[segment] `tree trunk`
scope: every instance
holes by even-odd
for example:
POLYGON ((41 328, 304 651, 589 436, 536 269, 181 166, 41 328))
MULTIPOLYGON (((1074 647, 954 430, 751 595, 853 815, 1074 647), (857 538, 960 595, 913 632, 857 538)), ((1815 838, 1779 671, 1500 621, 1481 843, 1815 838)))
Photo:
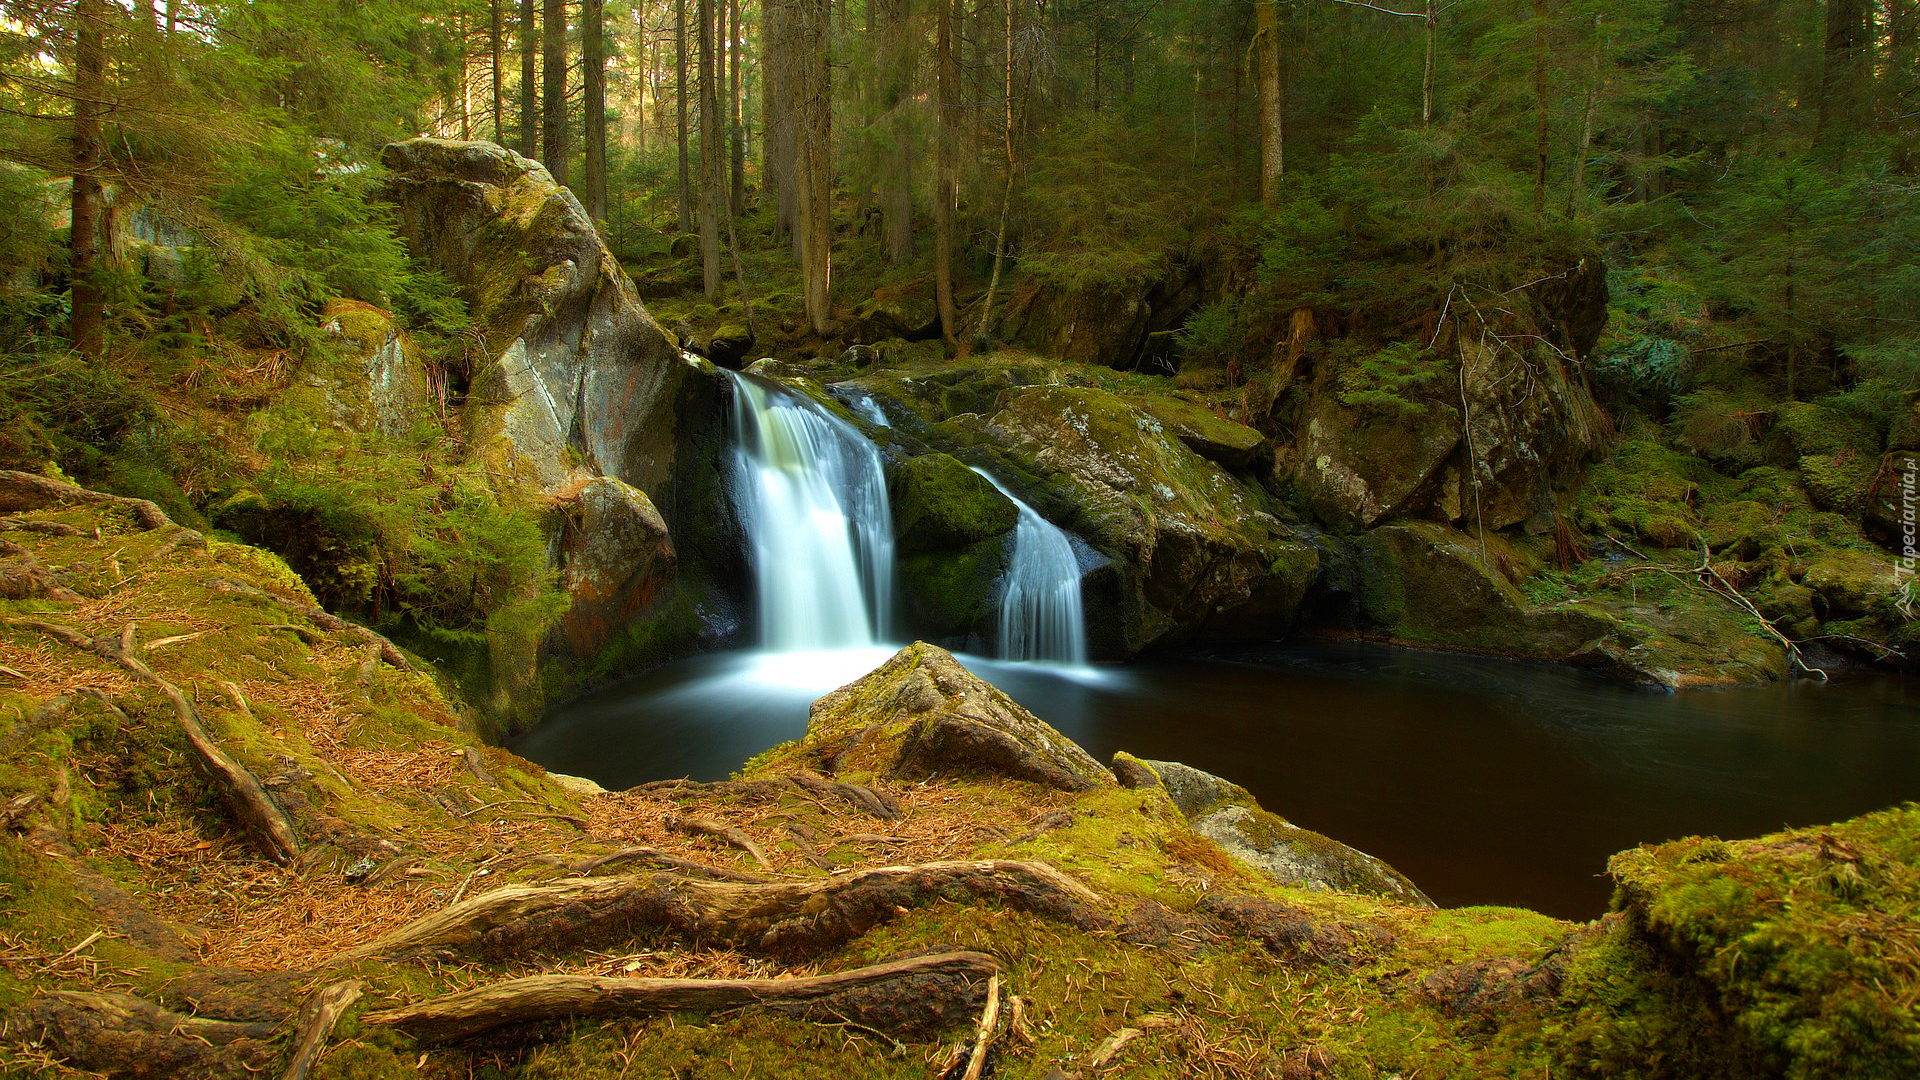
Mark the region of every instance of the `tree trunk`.
MULTIPOLYGON (((763 182, 776 207, 775 237, 791 236, 793 231, 794 161, 790 81, 791 65, 792 0, 762 0, 762 96, 763 182)), ((794 251, 798 259, 797 238, 794 251)))
POLYGON ((506 145, 504 109, 503 71, 504 43, 504 0, 489 0, 489 54, 492 124, 494 141, 502 146, 506 145))
POLYGON ((822 336, 829 334, 832 239, 831 81, 829 47, 830 0, 803 0, 799 11, 801 23, 797 41, 799 65, 799 137, 803 149, 796 171, 801 179, 798 207, 803 241, 802 263, 806 314, 814 332, 822 336))
POLYGON ((700 95, 700 145, 701 189, 699 230, 705 295, 710 300, 717 298, 722 282, 719 228, 723 195, 725 139, 721 129, 716 50, 716 6, 725 0, 697 0, 700 95))
POLYGON ((1605 42, 1602 32, 1603 15, 1596 13, 1593 20, 1591 47, 1592 61, 1582 122, 1582 131, 1568 192, 1567 217, 1573 217, 1584 191, 1586 167, 1592 151, 1594 132, 1599 103, 1604 87, 1604 68, 1603 61, 1605 42))
POLYGON ((524 158, 534 158, 539 151, 538 118, 538 86, 536 65, 537 49, 537 12, 535 0, 521 0, 518 29, 520 66, 518 151, 524 158))
POLYGON ((1261 123, 1261 199, 1270 208, 1277 203, 1284 167, 1284 119, 1280 70, 1280 30, 1276 0, 1259 0, 1257 8, 1256 57, 1261 123))
POLYGON ((75 85, 72 133, 73 161, 70 244, 71 287, 70 340, 75 352, 92 359, 100 359, 104 344, 104 297, 98 285, 102 191, 99 174, 102 159, 101 128, 106 106, 106 61, 104 31, 109 8, 105 0, 75 0, 75 85))
POLYGON ((741 21, 740 0, 727 0, 727 49, 729 76, 728 118, 729 182, 729 205, 731 215, 737 216, 745 213, 745 134, 742 122, 744 78, 742 64, 744 33, 741 21))
POLYGON ((1549 119, 1546 21, 1545 0, 1533 0, 1535 40, 1535 67, 1534 71, 1536 118, 1535 189, 1534 207, 1536 216, 1544 216, 1549 156, 1549 119))
POLYGON ((608 213, 605 46, 604 41, 604 0, 581 0, 582 24, 582 57, 584 73, 584 130, 585 208, 593 222, 605 223, 608 213))
POLYGON ((1437 54, 1437 16, 1433 0, 1426 0, 1424 21, 1425 27, 1425 52, 1422 82, 1422 129, 1430 126, 1434 115, 1435 73, 1437 54))
POLYGON ((689 79, 688 42, 686 27, 686 7, 688 0, 675 0, 675 46, 677 73, 676 91, 678 156, 679 228, 682 235, 692 232, 692 191, 690 179, 689 149, 688 84, 689 79))
POLYGON ((912 27, 912 0, 878 0, 877 4, 884 16, 878 29, 881 40, 884 85, 882 103, 887 115, 886 130, 892 146, 885 156, 885 169, 881 184, 881 202, 889 260, 896 267, 911 262, 914 254, 912 187, 912 147, 908 136, 911 129, 905 112, 912 97, 916 53, 912 27))
POLYGON ((566 100, 567 80, 567 25, 565 0, 542 0, 542 161, 556 182, 565 187, 568 180, 568 113, 566 100))
POLYGON ((985 347, 989 340, 994 301, 1002 276, 1010 215, 1011 200, 1017 169, 1014 139, 1015 131, 1014 66, 1014 0, 1003 0, 1004 21, 1003 116, 1003 141, 1005 184, 995 247, 993 268, 975 337, 985 347))
POLYGON ((1863 118, 1863 106, 1871 71, 1870 0, 1827 0, 1820 104, 1818 127, 1824 141, 1835 147, 1845 146, 1863 118))
POLYGON ((938 117, 937 130, 936 256, 935 260, 937 305, 944 336, 950 344, 957 344, 959 331, 953 276, 953 266, 958 194, 958 129, 961 111, 959 76, 956 52, 957 27, 953 5, 959 0, 934 0, 938 7, 936 26, 936 48, 938 117))

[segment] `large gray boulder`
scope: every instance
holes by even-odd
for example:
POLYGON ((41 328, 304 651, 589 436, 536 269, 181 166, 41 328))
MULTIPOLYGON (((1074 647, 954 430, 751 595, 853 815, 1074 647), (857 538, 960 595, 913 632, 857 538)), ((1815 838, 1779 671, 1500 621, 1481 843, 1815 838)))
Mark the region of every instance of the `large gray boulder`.
POLYGON ((688 370, 673 340, 654 322, 579 202, 540 165, 492 143, 421 138, 386 146, 386 195, 398 209, 402 233, 414 253, 459 285, 483 342, 484 359, 474 374, 467 421, 471 441, 495 474, 540 493, 569 483, 577 472, 614 477, 647 491, 671 477, 675 445, 675 395, 688 370))

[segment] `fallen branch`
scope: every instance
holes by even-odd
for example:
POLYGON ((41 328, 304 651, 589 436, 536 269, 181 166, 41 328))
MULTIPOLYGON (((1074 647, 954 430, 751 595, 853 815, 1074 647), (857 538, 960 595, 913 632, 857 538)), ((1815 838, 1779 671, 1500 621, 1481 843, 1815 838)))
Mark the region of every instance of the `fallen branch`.
POLYGON ((282 1080, 304 1080, 340 1017, 361 997, 366 984, 349 980, 331 984, 309 998, 302 1006, 295 1028, 297 1037, 293 1054, 282 1080))
POLYGON ((820 880, 744 883, 697 880, 673 874, 589 878, 502 887, 416 920, 380 939, 342 952, 334 963, 431 957, 509 958, 535 951, 550 954, 650 933, 701 947, 724 947, 790 961, 817 955, 856 938, 911 908, 942 900, 988 900, 1087 930, 1107 926, 1096 895, 1080 882, 1045 864, 983 860, 880 868, 820 880))
POLYGON ((894 1035, 925 1035, 947 1028, 979 999, 981 978, 997 983, 998 961, 984 953, 958 952, 891 962, 825 976, 756 980, 636 979, 559 975, 532 976, 452 994, 417 1005, 365 1014, 363 1024, 401 1029, 423 1043, 452 1042, 507 1026, 583 1017, 637 1017, 677 1011, 708 1013, 746 1009, 767 1010, 805 1018, 845 1021, 894 1035))
POLYGON ((998 1023, 999 1001, 999 977, 996 973, 989 979, 984 1006, 982 1010, 967 1067, 963 1075, 963 1080, 980 1080, 998 1023))
POLYGON ((128 508, 146 531, 163 528, 173 523, 161 508, 149 500, 123 497, 94 491, 34 474, 0 469, 0 513, 14 513, 65 504, 95 505, 106 504, 128 508))
POLYGON ((133 654, 132 623, 125 628, 117 641, 112 638, 94 639, 73 627, 30 620, 11 620, 5 625, 46 634, 110 661, 159 689, 169 700, 202 773, 212 783, 261 856, 281 865, 290 864, 300 849, 292 822, 248 771, 215 744, 193 703, 174 685, 161 678, 133 654))
POLYGON ((1144 1034, 1141 1029, 1130 1027, 1123 1027, 1104 1040, 1088 1059, 1087 1066, 1090 1070, 1100 1070, 1112 1063, 1128 1043, 1144 1034))

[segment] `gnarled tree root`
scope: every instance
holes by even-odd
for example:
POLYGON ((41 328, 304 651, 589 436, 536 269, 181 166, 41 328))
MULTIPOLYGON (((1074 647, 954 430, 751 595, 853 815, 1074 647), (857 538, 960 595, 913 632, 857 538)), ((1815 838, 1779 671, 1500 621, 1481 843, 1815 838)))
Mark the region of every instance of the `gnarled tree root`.
POLYGON ((692 879, 670 874, 592 878, 533 885, 508 885, 417 920, 383 938, 340 954, 335 963, 427 957, 506 959, 534 952, 554 953, 652 932, 702 947, 725 947, 792 962, 820 954, 856 938, 907 909, 939 900, 988 900, 1085 929, 1100 929, 1109 923, 1098 909, 1099 898, 1080 882, 1045 864, 1008 861, 980 861, 879 868, 822 880, 754 884, 692 879))
POLYGON ((119 638, 94 639, 72 627, 30 620, 12 620, 5 625, 46 634, 115 663, 142 680, 154 685, 169 699, 198 765, 242 826, 258 853, 281 866, 291 862, 300 849, 292 822, 246 769, 222 750, 212 739, 194 705, 177 687, 163 679, 131 652, 131 625, 119 638))
POLYGON ((247 1078, 266 1069, 276 1054, 268 1042, 277 1026, 269 1023, 240 1023, 192 1017, 173 1012, 146 1000, 121 994, 57 991, 37 996, 10 1013, 0 1034, 4 1039, 35 1045, 74 1066, 136 1080, 182 1076, 247 1078))
POLYGON ((370 629, 346 621, 320 608, 295 599, 268 592, 236 579, 215 576, 201 583, 214 590, 242 595, 268 602, 286 611, 300 615, 329 632, 351 632, 371 646, 377 646, 379 658, 389 665, 411 673, 417 670, 398 647, 389 639, 370 629))
POLYGON ((365 988, 362 982, 347 980, 328 985, 310 997, 302 1007, 295 1028, 295 1049, 281 1080, 304 1080, 314 1062, 323 1050, 327 1039, 340 1018, 361 996, 365 988))
POLYGON ((64 504, 98 505, 107 504, 123 506, 131 510, 144 529, 153 530, 173 524, 164 511, 152 501, 105 494, 34 474, 0 469, 0 513, 12 513, 64 504))
POLYGON ((809 770, 801 769, 772 779, 705 782, 679 779, 652 782, 635 787, 635 791, 671 798, 682 791, 696 797, 716 794, 737 796, 749 799, 772 799, 796 791, 837 798, 872 816, 890 821, 899 820, 901 815, 897 802, 887 795, 869 787, 829 779, 809 770))
POLYGON ((452 994, 414 1006, 365 1014, 362 1023, 399 1028, 424 1043, 454 1042, 507 1026, 583 1017, 639 1017, 674 1011, 706 1013, 754 1009, 851 1024, 903 1039, 936 1035, 969 1017, 982 999, 983 985, 1000 970, 995 958, 981 953, 957 952, 897 961, 819 977, 754 980, 644 979, 551 975, 522 978, 452 994))

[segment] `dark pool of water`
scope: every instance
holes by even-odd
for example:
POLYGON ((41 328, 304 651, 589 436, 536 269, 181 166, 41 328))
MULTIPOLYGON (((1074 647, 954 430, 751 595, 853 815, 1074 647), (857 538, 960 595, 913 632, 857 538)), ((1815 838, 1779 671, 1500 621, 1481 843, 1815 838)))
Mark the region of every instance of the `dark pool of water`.
MULTIPOLYGON (((1115 750, 1187 763, 1242 783, 1270 810, 1390 861, 1444 905, 1509 904, 1582 919, 1604 911, 1610 889, 1602 874, 1609 854, 1638 844, 1696 834, 1738 837, 1837 820, 1920 797, 1920 683, 1891 676, 1858 676, 1748 690, 1667 694, 1617 686, 1568 669, 1373 646, 1314 642, 1189 652, 1072 678, 1015 665, 970 660, 970 666, 1104 760, 1115 750)), ((669 777, 722 778, 759 751, 804 733, 807 702, 884 658, 880 653, 854 659, 808 658, 774 662, 749 654, 722 654, 664 668, 557 709, 514 749, 556 771, 587 776, 613 788, 669 777)))

